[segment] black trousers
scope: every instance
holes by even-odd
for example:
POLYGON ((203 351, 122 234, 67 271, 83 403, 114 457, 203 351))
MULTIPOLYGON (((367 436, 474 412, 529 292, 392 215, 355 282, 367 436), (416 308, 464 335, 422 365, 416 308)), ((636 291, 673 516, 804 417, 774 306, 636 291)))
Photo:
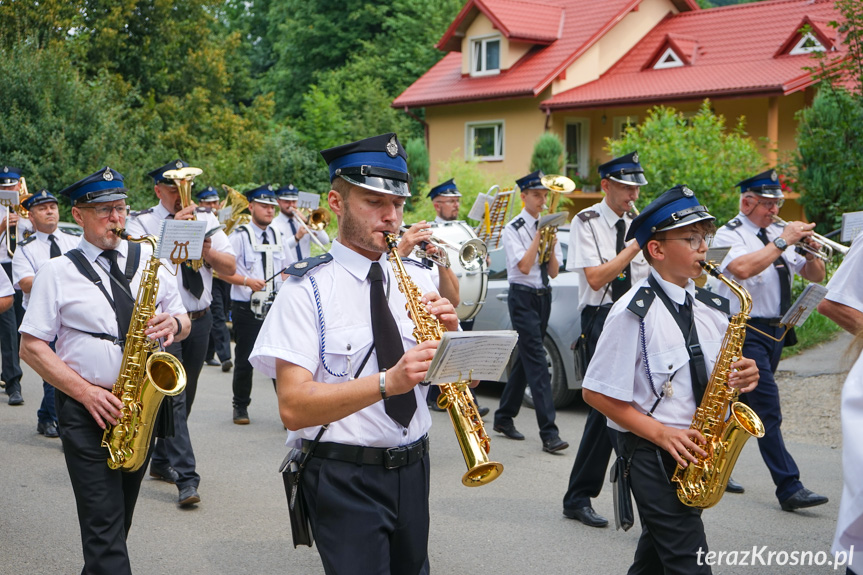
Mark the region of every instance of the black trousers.
POLYGON ((243 302, 232 300, 232 318, 235 334, 235 363, 233 375, 233 404, 240 407, 247 407, 251 400, 250 396, 252 388, 253 370, 249 358, 262 325, 264 321, 255 318, 251 310, 249 302, 243 302))
POLYGON ((213 298, 210 307, 212 314, 212 325, 206 359, 209 360, 218 355, 220 362, 231 360, 230 337, 230 332, 227 327, 226 323, 229 315, 231 302, 230 295, 230 284, 218 278, 213 278, 212 293, 213 298))
POLYGON ((550 378, 543 343, 551 308, 551 292, 541 295, 529 292, 513 289, 511 284, 508 297, 508 304, 512 326, 518 333, 518 355, 502 394, 499 407, 494 416, 494 424, 506 427, 513 424, 513 419, 518 415, 526 386, 530 385, 541 439, 547 441, 560 435, 555 422, 555 410, 552 399, 550 378))
POLYGON ((429 495, 429 457, 427 453, 424 458, 412 464, 389 470, 380 465, 363 465, 313 457, 305 469, 303 481, 303 495, 308 506, 312 529, 326 575, 415 575, 428 573, 429 495))
POLYGON ((179 476, 177 486, 179 490, 191 485, 197 487, 200 483, 200 477, 196 470, 196 461, 192 445, 187 421, 196 392, 199 376, 202 369, 212 321, 212 314, 208 311, 205 315, 192 321, 191 332, 187 338, 168 347, 167 351, 175 356, 184 366, 187 378, 186 390, 173 398, 173 437, 160 438, 156 440, 152 455, 152 464, 159 468, 173 467, 179 476))
MULTIPOLYGON (((588 406, 588 413, 579 447, 570 476, 568 489, 564 497, 563 504, 564 509, 571 510, 579 509, 590 505, 590 499, 598 496, 604 483, 612 449, 616 441, 616 432, 607 426, 607 418, 600 412, 588 406)), ((585 330, 585 339, 588 363, 595 352, 598 339, 603 329, 605 321, 611 306, 586 306, 581 312, 581 324, 585 330)))
POLYGON ((631 486, 641 523, 642 529, 629 575, 690 575, 711 573, 710 567, 705 564, 698 565, 698 552, 702 551, 700 562, 704 563, 704 555, 708 550, 700 509, 686 506, 677 498, 675 485, 670 481, 677 464, 670 454, 654 444, 631 433, 622 433, 617 435, 621 455, 630 459, 631 486))
MULTIPOLYGON (((22 294, 21 290, 15 290, 14 299, 14 305, 0 315, 0 352, 2 352, 2 370, 0 370, 0 378, 6 383, 5 392, 10 394, 16 391, 21 392, 20 380, 22 376, 22 372, 19 362, 19 344, 20 336, 18 332, 24 313, 22 305, 22 294)), ((12 266, 10 261, 2 264, 3 269, 12 282, 12 266)))
MULTIPOLYGON (((784 443, 781 431, 782 419, 779 390, 774 377, 781 355, 783 343, 774 341, 748 328, 742 351, 743 356, 755 360, 759 370, 759 382, 754 391, 740 395, 741 400, 751 407, 760 418, 765 428, 765 436, 757 440, 761 455, 769 470, 776 487, 775 494, 780 502, 785 500, 802 488, 797 465, 784 443)), ((777 337, 782 333, 783 328, 758 325, 759 329, 777 337)))
POLYGON ((58 390, 55 394, 60 425, 60 433, 67 467, 76 501, 85 564, 81 574, 94 575, 99 574, 112 575, 131 574, 126 542, 142 479, 147 466, 146 461, 136 473, 127 473, 107 467, 108 449, 101 447, 103 432, 83 405, 58 390))

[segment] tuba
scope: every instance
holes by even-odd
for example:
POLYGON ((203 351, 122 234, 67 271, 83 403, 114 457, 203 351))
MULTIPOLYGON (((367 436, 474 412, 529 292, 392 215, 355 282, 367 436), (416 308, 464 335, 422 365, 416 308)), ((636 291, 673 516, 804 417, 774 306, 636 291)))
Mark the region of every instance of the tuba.
MULTIPOLYGON (((489 460, 490 441, 486 433, 475 403, 467 387, 469 381, 464 380, 440 386, 441 393, 437 401, 440 408, 446 409, 449 414, 468 470, 462 477, 462 483, 469 487, 484 485, 496 479, 503 472, 503 465, 489 460)), ((421 293, 406 271, 397 250, 397 238, 395 234, 384 234, 389 250, 389 259, 400 290, 404 294, 407 301, 406 307, 415 325, 413 335, 418 343, 429 340, 439 340, 446 330, 436 317, 430 314, 420 302, 421 293)))
POLYGON ((237 227, 249 223, 251 217, 248 211, 249 201, 244 195, 228 185, 224 184, 222 186, 227 195, 221 207, 222 210, 229 209, 230 211, 228 217, 223 220, 225 227, 224 231, 227 236, 237 227))
POLYGON ((681 502, 690 507, 708 508, 718 503, 723 495, 732 470, 745 443, 750 436, 763 437, 765 429, 760 419, 751 408, 737 400, 740 392, 727 384, 732 363, 740 358, 746 330, 746 324, 753 300, 745 289, 719 272, 717 266, 711 262, 702 261, 701 265, 709 273, 727 285, 740 301, 741 311, 732 317, 702 400, 696 411, 690 428, 699 431, 708 442, 702 447, 709 455, 705 458, 698 457, 697 463, 690 462, 686 468, 677 466, 672 479, 677 484, 677 495, 681 502))
POLYGON ((174 356, 166 352, 157 351, 159 343, 149 339, 144 333, 147 321, 154 315, 159 282, 156 274, 161 263, 155 255, 156 241, 154 237, 130 238, 124 229, 116 228, 114 233, 125 240, 138 243, 148 242, 154 250, 143 272, 126 338, 120 372, 111 392, 123 403, 117 424, 106 428, 101 443, 109 452, 108 467, 130 473, 137 471, 145 462, 152 437, 156 417, 164 397, 177 395, 183 391, 186 385, 186 375, 184 367, 174 356))
MULTIPOLYGON (((177 187, 182 207, 185 208, 192 204, 191 191, 194 178, 202 174, 203 170, 192 167, 182 167, 175 170, 171 170, 164 172, 163 177, 173 181, 177 187)), ((197 260, 190 260, 187 265, 197 272, 203 264, 203 259, 197 260)))

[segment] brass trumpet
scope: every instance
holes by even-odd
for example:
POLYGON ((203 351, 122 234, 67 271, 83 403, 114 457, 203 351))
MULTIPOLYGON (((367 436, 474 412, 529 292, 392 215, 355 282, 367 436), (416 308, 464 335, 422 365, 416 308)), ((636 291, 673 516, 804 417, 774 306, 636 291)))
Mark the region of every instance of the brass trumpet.
MULTIPOLYGON (((487 255, 487 248, 484 242, 476 237, 464 242, 460 246, 456 246, 440 238, 433 236, 428 241, 422 242, 414 248, 414 254, 421 259, 428 259, 440 267, 447 268, 451 267, 448 251, 458 254, 459 262, 464 269, 471 270, 480 267, 487 255), (426 248, 430 244, 437 248, 436 252, 430 253, 426 248)), ((404 234, 409 229, 405 226, 400 226, 400 233, 404 234)))
MULTIPOLYGON (((817 258, 827 262, 832 260, 834 253, 847 254, 850 248, 819 234, 813 232, 811 238, 820 244, 820 248, 814 248, 804 241, 797 242, 795 245, 798 249, 811 254, 817 258)), ((773 221, 783 227, 788 223, 774 214, 773 221)))

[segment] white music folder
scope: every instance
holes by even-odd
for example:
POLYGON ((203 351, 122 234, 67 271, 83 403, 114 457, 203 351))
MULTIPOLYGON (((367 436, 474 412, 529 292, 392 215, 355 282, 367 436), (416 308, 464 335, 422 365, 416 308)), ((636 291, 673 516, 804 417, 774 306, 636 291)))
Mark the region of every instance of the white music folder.
POLYGON ((493 381, 500 381, 518 339, 517 331, 501 330, 499 331, 473 331, 445 332, 426 375, 426 382, 433 384, 445 384, 467 379, 493 381))

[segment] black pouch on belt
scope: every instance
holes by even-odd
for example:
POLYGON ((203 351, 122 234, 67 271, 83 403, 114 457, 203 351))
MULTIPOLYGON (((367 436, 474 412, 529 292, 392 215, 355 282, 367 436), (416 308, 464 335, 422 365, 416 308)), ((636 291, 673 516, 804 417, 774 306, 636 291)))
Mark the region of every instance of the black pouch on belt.
POLYGON ((618 530, 622 529, 625 531, 629 530, 634 524, 634 515, 630 488, 628 459, 619 455, 611 468, 609 479, 613 485, 613 495, 615 522, 618 530))
POLYGON ((282 474, 288 503, 289 513, 294 548, 302 545, 311 547, 314 541, 306 506, 301 490, 303 486, 301 482, 305 456, 301 449, 294 449, 290 450, 280 466, 279 470, 282 474))

